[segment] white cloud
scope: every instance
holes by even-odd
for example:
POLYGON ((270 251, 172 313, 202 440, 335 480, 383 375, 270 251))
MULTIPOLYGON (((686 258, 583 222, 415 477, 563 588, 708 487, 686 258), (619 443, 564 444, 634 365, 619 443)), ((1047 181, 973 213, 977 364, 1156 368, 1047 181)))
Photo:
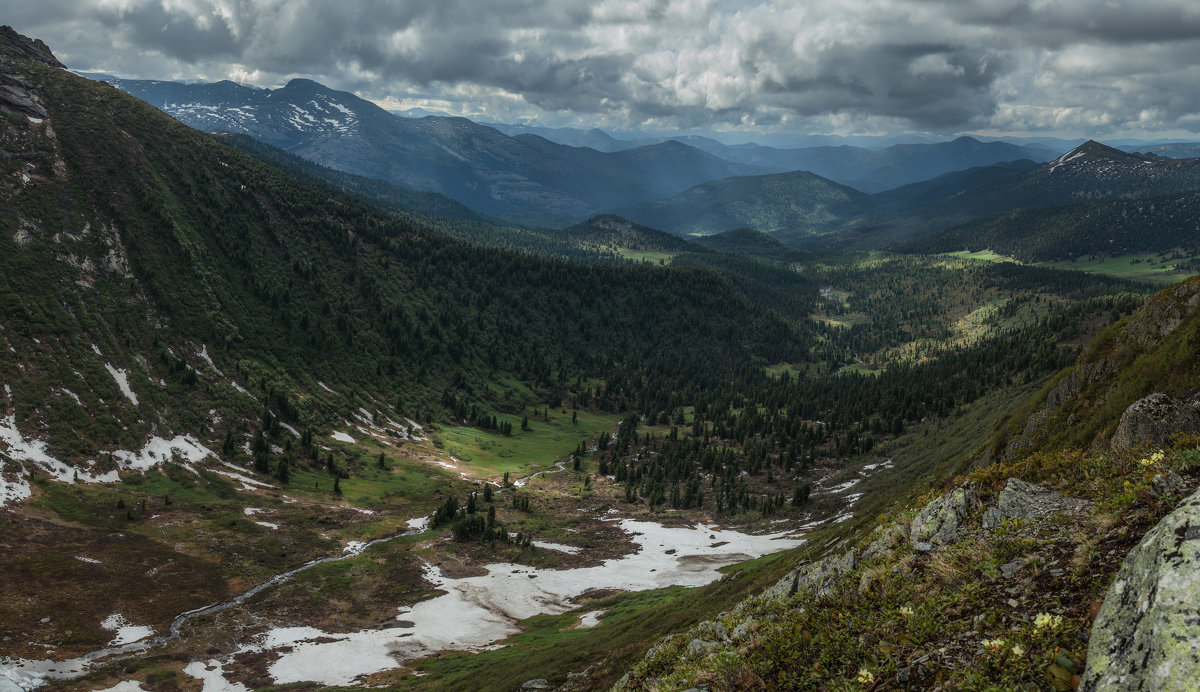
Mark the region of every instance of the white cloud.
POLYGON ((443 0, 439 2, 328 3, 321 0, 107 0, 101 3, 48 0, 21 4, 7 19, 21 32, 42 38, 73 68, 107 71, 130 77, 200 76, 274 86, 300 75, 383 102, 421 105, 471 115, 593 125, 737 128, 814 131, 830 127, 948 132, 1018 126, 1059 134, 1104 134, 1124 127, 1194 129, 1200 106, 1200 7, 1192 0, 1147 0, 1137 3, 1100 3, 1084 0, 812 0, 802 3, 741 0, 443 0))

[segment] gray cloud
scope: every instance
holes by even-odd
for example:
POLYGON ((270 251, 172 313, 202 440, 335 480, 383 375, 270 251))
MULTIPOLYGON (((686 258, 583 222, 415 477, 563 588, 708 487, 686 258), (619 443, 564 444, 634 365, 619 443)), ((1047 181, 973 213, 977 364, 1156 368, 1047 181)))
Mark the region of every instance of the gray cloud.
POLYGON ((1078 135, 1194 132, 1200 126, 1200 7, 1192 0, 1144 0, 1136 4, 1078 0, 810 0, 804 3, 709 0, 530 0, 334 3, 318 0, 46 0, 9 13, 17 30, 42 38, 73 68, 104 70, 131 77, 233 79, 271 86, 301 75, 381 101, 508 119, 538 119, 548 124, 850 132, 910 130, 943 133, 973 130, 1078 135))

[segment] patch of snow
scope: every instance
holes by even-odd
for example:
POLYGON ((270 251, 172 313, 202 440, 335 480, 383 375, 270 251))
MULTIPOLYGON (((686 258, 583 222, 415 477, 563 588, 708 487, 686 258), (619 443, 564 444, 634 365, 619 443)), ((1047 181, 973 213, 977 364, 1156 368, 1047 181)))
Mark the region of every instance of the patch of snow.
POLYGON ((377 513, 372 510, 363 508, 355 507, 349 507, 353 510, 364 514, 373 515, 377 513))
POLYGON ((223 677, 222 670, 222 664, 214 659, 206 662, 194 661, 188 664, 183 670, 188 675, 203 682, 203 692, 250 692, 249 688, 240 683, 230 682, 223 677))
POLYGON ((350 444, 354 444, 355 440, 349 435, 343 432, 335 431, 329 436, 333 439, 342 442, 350 444))
POLYGON ((835 493, 840 493, 845 491, 856 485, 859 481, 859 479, 854 479, 828 489, 824 492, 835 493))
POLYGON ((278 530, 280 524, 270 522, 260 521, 255 521, 254 523, 261 526, 275 530, 278 530))
POLYGON ((409 418, 405 417, 404 420, 409 424, 412 429, 419 430, 424 430, 423 426, 409 418))
POLYGON ((301 438, 301 433, 287 423, 279 422, 279 426, 283 429, 287 431, 297 438, 301 438))
POLYGON ((420 517, 407 520, 406 524, 410 530, 417 531, 423 531, 428 528, 430 519, 429 517, 420 517))
POLYGON ((342 112, 343 114, 353 116, 354 112, 343 105, 339 103, 335 102, 328 102, 327 106, 328 105, 342 112))
POLYGON ((601 617, 608 612, 605 610, 599 610, 586 613, 580 616, 580 620, 576 628, 579 629, 594 627, 599 624, 601 617))
POLYGON ((2 462, 0 462, 0 507, 12 501, 16 503, 31 497, 31 488, 27 472, 23 467, 19 467, 19 471, 9 471, 5 469, 2 462), (15 479, 10 479, 9 476, 15 476, 15 479))
POLYGON ((75 559, 86 563, 95 564, 104 564, 99 560, 82 556, 74 556, 75 559))
POLYGON ((39 124, 43 122, 43 119, 41 118, 36 117, 32 116, 27 116, 28 120, 32 123, 35 124, 39 124))
POLYGON ((91 347, 95 354, 99 356, 103 356, 103 355, 98 346, 93 343, 92 342, 91 347))
POLYGON ((877 469, 888 469, 893 468, 893 460, 891 459, 884 460, 886 461, 864 465, 859 474, 864 476, 877 469))
POLYGON ((105 367, 116 382, 121 391, 132 404, 138 406, 138 400, 135 394, 129 386, 126 369, 117 369, 109 363, 105 363, 105 367))
POLYGON ((108 645, 119 645, 139 641, 153 635, 154 631, 151 627, 130 625, 121 614, 112 614, 100 623, 103 628, 116 633, 114 638, 108 645))
MULTIPOLYGON (((212 469, 215 473, 238 481, 243 484, 243 489, 249 490, 253 490, 257 488, 271 488, 269 484, 235 471, 226 471, 219 469, 212 469)), ((240 468, 226 462, 221 462, 225 465, 236 469, 240 468)))
POLYGON ((206 344, 201 344, 201 349, 198 355, 219 375, 223 377, 223 373, 218 369, 208 353, 206 344))
POLYGON ((336 392, 329 387, 324 383, 320 381, 317 381, 318 386, 319 386, 328 392, 332 394, 336 394, 336 392))
MULTIPOLYGON (((10 415, 0 420, 0 441, 3 445, 3 451, 6 456, 18 462, 29 462, 51 474, 60 482, 73 483, 77 480, 89 483, 110 483, 120 481, 116 470, 99 475, 94 475, 85 470, 70 466, 50 455, 45 442, 34 439, 25 439, 16 426, 15 415, 10 415)), ((0 485, 3 489, 3 501, 12 499, 19 500, 29 497, 28 481, 20 479, 14 483, 6 482, 0 474, 0 485)), ((21 468, 21 478, 27 475, 26 468, 21 468)))
POLYGON ((582 549, 576 546, 574 546, 534 540, 531 544, 537 547, 547 549, 574 555, 579 553, 582 549))
POLYGON ((267 511, 261 508, 251 507, 246 507, 242 510, 246 516, 252 516, 258 513, 267 511))
POLYGON ((146 689, 138 681, 124 680, 111 687, 96 691, 99 692, 144 692, 146 689))
POLYGON ((653 523, 625 519, 620 525, 642 549, 594 567, 563 570, 540 570, 521 565, 504 563, 489 565, 485 575, 452 580, 434 566, 426 564, 424 577, 446 593, 417 604, 399 616, 407 626, 347 633, 329 633, 313 627, 287 627, 270 630, 257 642, 241 649, 246 652, 276 652, 280 656, 267 670, 277 684, 310 680, 325 685, 352 685, 359 676, 394 668, 401 664, 443 650, 480 650, 520 630, 517 621, 540 613, 564 613, 572 608, 569 599, 591 588, 646 590, 672 585, 699 586, 721 577, 717 568, 801 544, 802 540, 783 534, 755 536, 698 524, 690 528, 665 527, 653 523), (714 540, 729 542, 713 549, 714 540), (671 555, 658 545, 671 545, 671 555))
POLYGON ((343 549, 343 553, 356 554, 362 552, 366 545, 366 542, 362 541, 350 541, 343 549))
POLYGON ((170 440, 155 436, 151 438, 139 452, 115 451, 110 454, 125 468, 143 472, 177 458, 181 459, 184 466, 195 472, 188 464, 198 462, 208 457, 217 457, 214 453, 203 445, 192 435, 177 435, 170 440))

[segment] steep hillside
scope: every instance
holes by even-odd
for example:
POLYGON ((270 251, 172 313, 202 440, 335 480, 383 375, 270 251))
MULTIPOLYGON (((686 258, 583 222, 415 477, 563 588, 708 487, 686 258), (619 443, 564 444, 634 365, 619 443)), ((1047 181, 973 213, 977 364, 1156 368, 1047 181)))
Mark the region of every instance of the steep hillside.
POLYGON ((606 153, 556 144, 535 136, 510 137, 493 128, 458 117, 401 118, 372 103, 306 79, 295 79, 278 90, 255 89, 226 82, 190 85, 132 80, 113 80, 113 84, 162 109, 197 129, 243 133, 324 166, 418 190, 442 193, 480 212, 543 225, 557 225, 637 202, 674 194, 703 181, 756 171, 748 166, 727 163, 696 149, 670 142, 626 152, 606 153))
POLYGON ((708 235, 739 227, 749 227, 766 232, 789 231, 798 235, 818 235, 835 229, 847 219, 858 214, 867 196, 855 190, 804 171, 790 173, 723 179, 700 185, 667 199, 641 204, 623 209, 619 214, 638 223, 680 234, 708 235))
POLYGON ((517 227, 500 219, 482 215, 441 194, 409 190, 381 180, 354 175, 316 164, 245 135, 214 131, 210 135, 258 159, 315 185, 325 185, 324 193, 331 197, 342 197, 348 192, 360 199, 380 204, 389 212, 401 213, 431 228, 473 244, 524 251, 555 258, 564 258, 586 262, 598 261, 606 258, 560 236, 556 231, 517 227))
POLYGON ((617 689, 917 689, 1190 690, 1200 672, 1195 592, 1200 556, 1191 543, 1200 521, 1200 410, 1186 392, 1200 383, 1195 339, 1200 332, 1200 278, 1157 293, 1140 311, 1114 326, 1011 421, 1026 433, 1001 456, 993 455, 943 489, 923 496, 913 493, 849 530, 825 533, 806 547, 796 568, 763 592, 719 616, 659 642, 619 683, 617 689))
POLYGON ((998 216, 933 233, 899 245, 897 250, 913 252, 940 252, 989 250, 1026 262, 1059 261, 1082 258, 1088 255, 1115 256, 1154 252, 1169 253, 1178 250, 1185 255, 1197 255, 1200 250, 1200 193, 1192 192, 1179 195, 1130 200, 1080 202, 1073 205, 1014 210, 998 216))
POLYGON ((152 429, 200 432, 202 413, 215 393, 188 389, 195 383, 253 410, 265 396, 292 425, 328 420, 315 380, 361 387, 388 402, 403 396, 408 414, 437 412, 441 386, 499 370, 552 383, 554 377, 639 376, 649 362, 668 357, 672 365, 653 377, 680 377, 678 357, 691 351, 732 346, 702 338, 716 328, 760 341, 733 359, 711 353, 698 359, 718 379, 716 363, 800 357, 807 337, 737 295, 716 273, 578 266, 468 246, 431 232, 410 218, 391 216, 327 196, 176 122, 113 89, 40 64, 14 63, 8 68, 44 109, 43 118, 11 114, 5 122, 7 201, 1 216, 8 346, 20 355, 0 366, 13 391, 18 421, 28 435, 35 420, 54 450, 72 458, 98 446, 138 446, 152 429), (79 394, 87 406, 102 399, 113 415, 90 422, 96 432, 63 423, 83 414, 59 388, 72 381, 95 392, 79 394), (245 396, 217 375, 218 368, 254 394, 245 396))

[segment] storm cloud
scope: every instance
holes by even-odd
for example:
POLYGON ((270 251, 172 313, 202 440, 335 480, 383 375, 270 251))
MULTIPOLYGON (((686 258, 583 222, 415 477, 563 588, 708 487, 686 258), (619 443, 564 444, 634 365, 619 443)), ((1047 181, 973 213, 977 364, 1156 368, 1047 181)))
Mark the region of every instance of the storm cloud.
POLYGON ((969 131, 1079 136, 1187 134, 1200 131, 1200 11, 1194 0, 1145 0, 1135 3, 1070 0, 809 0, 803 3, 698 0, 442 0, 438 2, 331 2, 317 0, 49 0, 10 10, 5 20, 23 33, 44 39, 68 66, 134 78, 234 80, 268 87, 302 75, 393 107, 422 106, 465 115, 543 124, 658 129, 739 129, 781 132, 874 133, 907 131, 946 134, 969 131))

